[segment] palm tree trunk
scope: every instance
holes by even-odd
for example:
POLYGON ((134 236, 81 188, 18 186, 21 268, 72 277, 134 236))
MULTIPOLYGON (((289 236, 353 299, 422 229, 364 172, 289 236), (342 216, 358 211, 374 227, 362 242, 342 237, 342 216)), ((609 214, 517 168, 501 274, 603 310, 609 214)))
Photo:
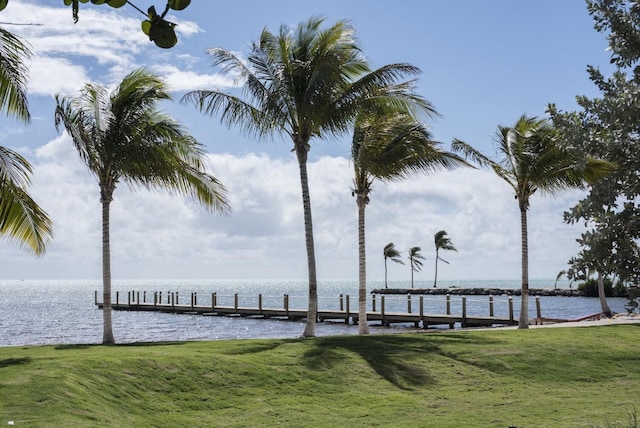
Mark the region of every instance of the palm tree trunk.
POLYGON ((308 145, 304 143, 299 143, 295 145, 298 160, 302 192, 306 248, 307 254, 309 291, 308 310, 305 328, 303 334, 304 337, 315 337, 315 329, 317 317, 317 281, 315 255, 310 196, 308 183, 307 162, 308 145))
POLYGON ((386 257, 384 261, 385 273, 385 288, 388 288, 387 283, 387 262, 386 257))
POLYGON ((358 311, 358 315, 359 335, 365 335, 369 334, 369 330, 367 316, 366 301, 367 295, 366 288, 366 258, 365 235, 365 212, 366 204, 365 197, 358 195, 357 199, 358 211, 358 239, 359 261, 359 288, 358 311))
POLYGON ((435 268, 435 270, 434 283, 433 288, 436 288, 437 283, 438 267, 438 248, 436 248, 435 268))
POLYGON ((520 201, 521 225, 521 279, 522 283, 521 288, 521 307, 518 326, 519 329, 529 329, 528 303, 529 292, 528 273, 528 242, 527 219, 527 205, 524 201, 520 201))
POLYGON ((413 290, 414 286, 414 274, 413 261, 412 259, 410 263, 411 275, 411 287, 413 290))
POLYGON ((103 190, 101 191, 102 213, 102 250, 103 254, 102 258, 103 272, 103 344, 115 344, 112 323, 111 288, 110 250, 110 211, 111 195, 103 190))
POLYGON ((608 318, 612 317, 612 312, 607 303, 605 291, 604 286, 604 278, 602 274, 598 271, 597 281, 598 283, 598 294, 600 302, 603 315, 608 318))

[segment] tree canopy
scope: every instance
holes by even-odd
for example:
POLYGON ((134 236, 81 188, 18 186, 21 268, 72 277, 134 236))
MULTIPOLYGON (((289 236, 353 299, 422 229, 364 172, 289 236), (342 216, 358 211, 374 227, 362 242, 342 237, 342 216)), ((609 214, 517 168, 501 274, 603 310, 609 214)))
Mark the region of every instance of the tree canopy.
POLYGON ((578 241, 581 247, 580 254, 570 260, 569 277, 578 279, 596 272, 613 275, 623 280, 639 281, 640 274, 638 241, 640 237, 640 206, 636 198, 640 193, 640 153, 638 149, 640 140, 640 70, 637 66, 640 55, 640 7, 637 3, 618 0, 587 0, 588 10, 594 19, 596 31, 607 34, 612 62, 617 68, 608 78, 596 67, 588 66, 589 77, 601 92, 601 97, 591 99, 584 96, 576 96, 580 110, 573 112, 562 112, 554 104, 548 107, 555 126, 561 134, 564 144, 585 153, 608 160, 616 164, 616 170, 592 186, 587 196, 566 212, 564 218, 567 223, 583 222, 592 229, 584 233, 578 241))

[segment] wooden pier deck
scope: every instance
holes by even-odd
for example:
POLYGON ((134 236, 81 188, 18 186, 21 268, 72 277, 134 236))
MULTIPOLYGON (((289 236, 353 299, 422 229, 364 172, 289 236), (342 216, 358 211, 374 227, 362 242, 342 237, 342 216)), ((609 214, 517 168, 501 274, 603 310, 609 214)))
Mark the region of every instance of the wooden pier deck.
MULTIPOLYGON (((216 293, 212 293, 210 301, 205 304, 198 304, 197 293, 191 293, 190 303, 180 303, 178 293, 167 293, 163 302, 162 293, 154 292, 151 300, 147 303, 147 292, 128 292, 126 301, 120 302, 120 292, 116 293, 116 301, 111 304, 113 310, 158 312, 182 314, 192 314, 212 316, 232 316, 271 319, 294 320, 302 320, 307 318, 307 309, 289 308, 289 297, 286 293, 282 299, 282 307, 268 307, 263 305, 263 295, 258 295, 257 304, 253 306, 241 306, 238 294, 233 295, 233 305, 219 305, 216 293)), ((494 300, 492 296, 487 299, 488 315, 472 315, 467 312, 467 297, 461 297, 461 313, 455 315, 451 311, 451 302, 448 296, 444 313, 427 313, 424 309, 424 301, 422 296, 412 304, 411 296, 407 296, 407 311, 389 311, 385 309, 385 295, 378 296, 379 303, 374 295, 371 302, 371 309, 367 311, 367 322, 378 322, 383 326, 404 323, 413 324, 416 328, 443 325, 455 328, 456 324, 462 327, 487 327, 497 325, 517 325, 518 320, 514 318, 512 299, 508 300, 508 317, 494 316, 494 300)), ((318 321, 338 321, 355 324, 359 322, 358 309, 351 308, 349 295, 341 295, 336 308, 328 309, 319 308, 317 312, 318 321)), ((98 301, 98 292, 95 292, 95 305, 102 309, 104 305, 98 301)))

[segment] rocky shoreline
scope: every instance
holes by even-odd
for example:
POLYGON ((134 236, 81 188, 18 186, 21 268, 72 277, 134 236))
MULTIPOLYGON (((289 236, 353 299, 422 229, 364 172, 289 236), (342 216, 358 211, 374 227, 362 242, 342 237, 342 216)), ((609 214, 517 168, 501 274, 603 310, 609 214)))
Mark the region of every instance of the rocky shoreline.
MULTIPOLYGON (((408 294, 437 295, 502 295, 517 296, 521 295, 521 288, 508 289, 500 288, 463 288, 451 287, 449 288, 413 288, 409 289, 403 288, 394 288, 372 289, 370 294, 385 294, 404 295, 408 294)), ((576 289, 558 288, 534 288, 529 290, 529 295, 534 296, 551 296, 574 297, 579 297, 584 296, 582 292, 576 289)))

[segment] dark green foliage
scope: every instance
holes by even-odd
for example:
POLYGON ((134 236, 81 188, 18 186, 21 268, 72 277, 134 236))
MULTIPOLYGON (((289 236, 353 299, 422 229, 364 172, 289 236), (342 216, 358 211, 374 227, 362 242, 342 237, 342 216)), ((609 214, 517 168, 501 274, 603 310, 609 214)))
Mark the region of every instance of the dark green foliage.
MULTIPOLYGON (((174 30, 175 24, 164 19, 169 10, 182 10, 190 5, 191 0, 168 0, 163 13, 158 15, 154 6, 149 7, 148 12, 144 12, 132 3, 125 0, 63 0, 64 6, 72 6, 72 16, 75 24, 79 19, 79 4, 90 2, 95 5, 99 5, 106 4, 114 8, 119 8, 128 4, 149 18, 142 22, 141 29, 158 47, 165 48, 172 48, 177 42, 177 37, 174 30)), ((8 0, 0 0, 0 11, 4 9, 8 4, 8 0)))
POLYGON ((555 126, 560 131, 565 144, 591 155, 604 158, 614 163, 617 167, 613 172, 592 187, 588 195, 564 215, 566 223, 584 222, 591 230, 583 234, 580 241, 581 253, 570 263, 604 275, 614 275, 626 281, 636 281, 640 276, 640 249, 637 244, 640 237, 640 206, 636 197, 640 194, 640 181, 637 174, 640 169, 640 105, 637 100, 640 90, 640 68, 636 66, 640 57, 640 7, 637 3, 624 0, 587 0, 587 7, 595 23, 594 28, 607 36, 611 53, 611 62, 619 68, 608 78, 598 69, 589 65, 588 70, 591 79, 601 92, 601 97, 592 99, 582 96, 576 98, 581 110, 576 112, 559 112, 553 104, 548 107, 555 126))
MULTIPOLYGON (((598 284, 597 280, 593 278, 590 278, 585 281, 579 284, 578 285, 578 290, 582 292, 585 297, 598 297, 598 284)), ((611 297, 614 295, 612 281, 606 277, 604 280, 604 287, 606 297, 611 297)))
MULTIPOLYGON (((628 289, 620 280, 614 285, 612 280, 606 277, 603 282, 606 297, 623 297, 628 295, 628 289)), ((585 281, 578 284, 578 290, 582 292, 585 297, 598 297, 598 283, 596 278, 590 278, 585 281)))

